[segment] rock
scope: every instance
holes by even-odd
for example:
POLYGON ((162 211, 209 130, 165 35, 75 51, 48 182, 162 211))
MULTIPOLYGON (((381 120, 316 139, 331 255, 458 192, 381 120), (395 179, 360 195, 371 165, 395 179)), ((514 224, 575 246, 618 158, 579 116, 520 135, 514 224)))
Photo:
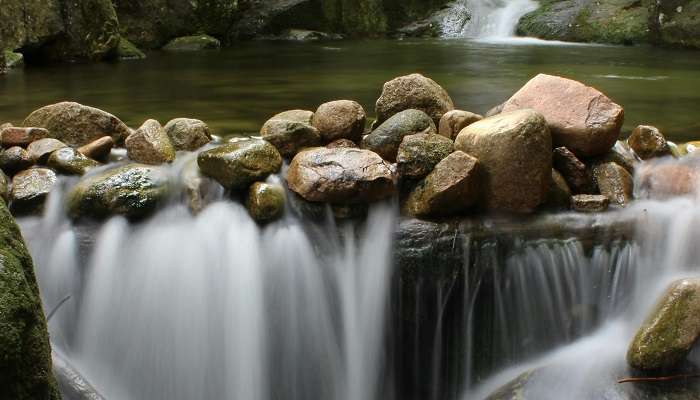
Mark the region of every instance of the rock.
POLYGON ((607 210, 609 205, 610 201, 608 197, 603 195, 599 195, 579 194, 571 197, 571 207, 574 211, 583 212, 601 212, 607 210))
POLYGON ((677 0, 673 1, 653 2, 649 3, 649 16, 648 16, 650 36, 652 41, 657 44, 674 47, 682 46, 692 48, 700 48, 700 24, 697 17, 700 15, 700 5, 696 2, 692 0, 677 0))
POLYGON ((12 184, 11 199, 12 197, 11 206, 13 212, 24 213, 41 211, 45 200, 57 181, 56 175, 52 170, 44 168, 32 168, 18 173, 13 177, 12 184))
POLYGON ((41 127, 47 129, 52 137, 61 141, 72 147, 80 147, 104 136, 110 136, 117 143, 123 143, 124 139, 130 134, 130 129, 116 117, 101 110, 72 102, 61 102, 38 109, 29 115, 23 122, 23 126, 41 127))
POLYGON ((410 74, 412 75, 403 76, 396 78, 384 84, 382 94, 376 102, 376 114, 378 123, 382 123, 394 115, 404 110, 413 109, 424 111, 433 121, 437 125, 444 114, 454 109, 454 105, 452 100, 446 91, 439 85, 431 79, 419 74, 410 74))
POLYGON ((502 112, 528 108, 533 109, 544 116, 549 126, 555 147, 566 147, 579 157, 586 157, 600 155, 610 150, 618 138, 624 117, 623 109, 597 90, 576 81, 551 75, 539 74, 527 83, 504 104, 502 112))
POLYGON ((59 149, 67 147, 67 145, 60 141, 52 138, 46 138, 31 142, 27 148, 28 154, 33 163, 42 164, 46 163, 50 155, 55 151, 59 149))
POLYGON ((365 127, 366 119, 365 111, 359 103, 349 100, 338 100, 321 104, 313 115, 312 124, 318 131, 323 141, 327 143, 339 139, 349 139, 356 142, 360 140, 365 127))
POLYGON ((0 197, 4 200, 6 204, 9 204, 10 198, 10 183, 9 179, 5 173, 1 171, 0 172, 0 197))
POLYGON ((593 175, 597 185, 601 194, 609 198, 612 203, 622 206, 628 205, 633 199, 633 177, 624 168, 613 162, 608 162, 597 165, 593 167, 593 175))
POLYGON ((17 146, 25 147, 34 141, 45 138, 49 136, 48 130, 41 128, 6 127, 0 131, 0 141, 2 142, 2 146, 6 148, 17 146))
POLYGON ((123 60, 132 60, 145 59, 146 55, 135 45, 128 40, 121 36, 116 51, 118 59, 123 60))
POLYGON ((696 161, 694 157, 692 158, 686 157, 676 162, 647 162, 642 165, 638 173, 638 187, 639 197, 663 200, 671 197, 693 195, 697 192, 698 185, 700 182, 700 160, 696 161))
POLYGON ((553 152, 553 165, 561 174, 574 193, 592 194, 596 191, 595 185, 589 172, 585 164, 581 161, 570 151, 565 147, 556 147, 553 152))
POLYGON ((321 137, 318 129, 312 126, 313 112, 304 110, 290 110, 275 115, 264 124, 260 132, 263 139, 273 144, 284 157, 290 158, 294 156, 297 152, 306 147, 314 147, 320 145, 321 141, 321 137))
POLYGON ((444 114, 442 118, 440 119, 438 133, 452 140, 454 140, 461 130, 473 123, 484 118, 480 115, 466 111, 458 110, 453 110, 444 114))
POLYGON ((276 148, 266 141, 257 139, 249 139, 230 143, 199 153, 197 160, 202 173, 215 179, 228 190, 244 190, 253 182, 263 180, 271 174, 279 171, 283 160, 276 148))
POLYGON ((13 127, 12 123, 8 123, 10 122, 6 123, 0 124, 0 132, 6 128, 8 128, 13 127))
POLYGON ((169 186, 167 172, 158 167, 140 164, 128 164, 116 168, 83 177, 67 194, 67 205, 69 213, 73 218, 87 217, 98 218, 103 218, 115 215, 120 215, 134 219, 144 217, 155 211, 159 205, 165 201, 169 192, 169 186))
POLYGON ((551 180, 545 204, 547 207, 555 209, 568 209, 571 204, 571 199, 572 193, 565 179, 556 169, 552 169, 551 180))
POLYGON ((158 121, 150 119, 141 124, 143 125, 135 131, 126 139, 125 144, 129 158, 136 162, 155 165, 173 161, 176 157, 175 150, 167 134, 158 121))
POLYGON ((206 206, 221 198, 223 194, 223 188, 213 179, 203 175, 200 170, 198 165, 196 159, 191 159, 183 166, 180 177, 184 188, 184 195, 185 201, 190 211, 195 215, 202 211, 206 206))
POLYGON ((295 156, 290 165, 287 177, 289 189, 297 193, 308 201, 345 204, 372 202, 391 196, 395 190, 392 173, 389 164, 383 160, 376 154, 367 150, 344 148, 313 148, 301 152, 295 156))
POLYGON ((521 110, 496 115, 471 124, 460 132, 455 143, 455 148, 476 157, 479 161, 483 177, 480 203, 485 209, 514 212, 530 212, 537 208, 545 199, 549 188, 552 164, 551 137, 546 121, 542 115, 532 110, 521 110))
POLYGON ((404 137, 399 147, 397 158, 397 172, 400 179, 421 179, 428 175, 439 162, 453 152, 454 148, 453 142, 449 139, 443 136, 435 134, 417 134, 404 137))
POLYGON ((700 141, 689 141, 689 142, 678 145, 678 150, 679 148, 680 155, 684 156, 687 155, 694 153, 699 149, 700 149, 700 141))
POLYGON ((650 158, 667 156, 671 155, 671 150, 664 136, 657 128, 652 126, 640 125, 633 130, 627 141, 630 147, 641 159, 645 160, 650 158))
POLYGON ((176 151, 184 150, 185 151, 193 151, 198 149, 208 143, 212 140, 209 128, 204 122, 196 119, 182 118, 178 118, 170 121, 165 125, 164 129, 176 151))
POLYGON ((0 154, 0 169, 7 174, 11 176, 20 171, 28 168, 34 164, 26 150, 20 147, 16 146, 5 150, 0 154))
POLYGON ((78 151, 82 154, 92 159, 99 161, 106 161, 109 156, 111 151, 115 144, 114 140, 109 136, 104 136, 78 148, 78 151))
POLYGON ((586 163, 590 166, 594 166, 603 163, 612 162, 616 163, 624 168, 633 176, 635 172, 635 167, 639 160, 624 141, 617 141, 615 145, 606 153, 600 156, 588 159, 586 163))
POLYGON ((280 35, 273 37, 273 39, 283 40, 298 41, 308 42, 309 41, 332 40, 339 40, 343 38, 342 35, 335 34, 317 31, 300 29, 290 29, 281 33, 280 35))
POLYGON ((179 37, 172 40, 163 47, 163 50, 168 51, 181 52, 188 51, 218 50, 221 46, 219 40, 207 35, 198 35, 179 37))
POLYGON ((5 59, 5 65, 8 69, 19 68, 24 67, 24 55, 21 53, 9 51, 4 51, 5 59))
POLYGON ((487 111, 484 115, 484 117, 490 117, 499 114, 503 111, 503 106, 504 108, 505 103, 503 103, 493 107, 487 111))
POLYGON ((362 139, 361 147, 375 152, 388 161, 395 162, 399 146, 405 136, 420 134, 436 134, 437 132, 435 125, 430 117, 425 113, 421 111, 413 109, 409 109, 397 113, 380 125, 373 131, 362 139))
POLYGON ((413 216, 428 217, 447 216, 462 213, 475 204, 479 196, 479 179, 478 175, 479 161, 475 158, 461 151, 455 151, 438 163, 430 174, 416 186, 407 199, 405 206, 406 211, 413 216))
POLYGON ((83 175, 90 169, 101 165, 96 161, 86 157, 75 149, 68 147, 54 151, 49 157, 47 163, 48 166, 61 173, 72 175, 83 175))
POLYGON ((338 139, 325 146, 328 148, 359 148, 359 146, 354 142, 348 139, 338 139))
POLYGON ((638 330, 628 349, 627 360, 630 367, 643 371, 652 371, 679 367, 683 362, 700 335, 700 279, 692 278, 673 282, 659 300, 656 306, 638 330))
POLYGON ((0 327, 0 380, 0 398, 16 400, 33 400, 37 399, 54 400, 61 399, 52 370, 51 361, 51 350, 45 317, 31 257, 24 243, 20 230, 4 203, 0 201, 0 327))
POLYGON ((278 185, 273 185, 261 182, 255 182, 250 186, 246 200, 246 206, 252 218, 258 222, 267 222, 280 218, 284 212, 285 204, 285 196, 284 189, 278 185))

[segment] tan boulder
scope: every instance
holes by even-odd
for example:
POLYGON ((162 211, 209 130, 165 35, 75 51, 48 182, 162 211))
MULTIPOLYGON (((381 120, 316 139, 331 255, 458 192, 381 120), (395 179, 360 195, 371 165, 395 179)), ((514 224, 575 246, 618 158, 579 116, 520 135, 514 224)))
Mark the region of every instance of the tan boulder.
POLYGON ((37 163, 42 164, 46 162, 51 154, 55 151, 62 148, 68 147, 66 144, 56 139, 50 138, 44 138, 30 143, 27 149, 28 154, 33 163, 37 163))
POLYGON ((360 140, 365 127, 366 119, 366 115, 364 109, 359 103, 349 100, 337 100, 321 104, 314 114, 312 120, 312 124, 318 131, 322 139, 325 143, 334 141, 338 139, 348 139, 356 142, 360 140))
POLYGON ((398 77, 384 84, 381 95, 376 102, 376 110, 377 124, 380 124, 399 112, 409 109, 415 109, 423 111, 430 116, 436 125, 437 125, 444 114, 449 111, 454 109, 454 104, 447 91, 434 81, 420 74, 415 73, 410 75, 398 77))
POLYGON ((466 111, 460 110, 451 110, 443 115, 439 122, 438 131, 439 134, 448 138, 454 140, 461 130, 473 123, 482 119, 483 119, 483 116, 466 111))
POLYGON ((275 115, 263 124, 260 133, 262 138, 271 143, 279 152, 283 156, 288 158, 292 157, 303 148, 318 146, 321 142, 321 137, 318 129, 312 126, 312 120, 314 113, 306 110, 289 110, 275 115))
POLYGON ((550 75, 540 74, 532 79, 508 100, 503 104, 502 113, 527 108, 540 112, 544 116, 549 126, 555 148, 565 146, 579 157, 586 157, 600 155, 610 150, 618 138, 624 119, 624 109, 599 91, 574 80, 550 75))
POLYGON ((176 154, 175 150, 167 134, 159 122, 150 118, 142 124, 139 128, 126 139, 125 144, 128 156, 133 161, 146 164, 157 165, 175 160, 176 154))

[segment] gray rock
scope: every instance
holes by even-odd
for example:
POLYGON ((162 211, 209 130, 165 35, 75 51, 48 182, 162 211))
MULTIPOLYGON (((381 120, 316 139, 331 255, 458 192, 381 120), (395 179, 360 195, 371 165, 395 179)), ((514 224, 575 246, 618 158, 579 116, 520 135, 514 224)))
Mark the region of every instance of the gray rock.
POLYGON ((184 150, 187 151, 194 151, 210 142, 212 138, 208 126, 202 121, 196 119, 182 118, 178 118, 170 121, 165 125, 164 129, 176 151, 184 150))
POLYGON ((289 158, 293 157, 297 152, 304 148, 317 146, 321 144, 321 139, 320 132, 312 124, 313 112, 304 110, 290 110, 278 114, 269 119, 262 127, 260 131, 262 138, 274 145, 283 156, 289 158))
POLYGON ((0 153, 0 169, 8 175, 11 176, 20 171, 28 168, 34 164, 26 150, 20 147, 16 146, 5 150, 0 153))
POLYGON ((397 158, 397 172, 400 179, 421 179, 428 175, 438 163, 454 151, 454 146, 451 140, 443 136, 435 134, 417 134, 404 137, 399 147, 397 158))
POLYGON ((27 149, 28 154, 33 163, 41 164, 45 164, 51 154, 55 151, 62 148, 68 147, 66 144, 56 139, 48 138, 44 138, 30 143, 27 149))
POLYGON ((385 83, 383 87, 382 94, 376 102, 376 114, 378 123, 382 123, 394 115, 402 111, 410 109, 416 109, 425 112, 433 121, 437 125, 444 114, 449 111, 454 109, 454 105, 452 100, 449 95, 441 86, 431 79, 419 74, 410 74, 412 75, 402 76, 385 83))
POLYGON ((424 134, 437 134, 436 127, 432 120, 424 111, 410 109, 399 112, 391 117, 380 125, 373 131, 362 139, 361 147, 373 151, 389 162, 395 162, 399 147, 404 137, 421 133, 424 134))
POLYGON ((179 37, 172 40, 163 47, 163 51, 184 52, 211 50, 216 50, 221 47, 221 43, 217 39, 207 35, 202 34, 198 35, 179 37))
POLYGON ((46 198, 56 183, 57 179, 56 175, 52 170, 44 168, 32 168, 18 173, 14 176, 12 181, 11 202, 11 207, 13 212, 22 213, 32 213, 42 211, 46 198))
POLYGON ((48 166, 61 173, 72 175, 84 175, 89 170, 100 165, 97 161, 91 159, 86 157, 75 149, 73 148, 67 147, 54 151, 49 157, 47 163, 48 166))

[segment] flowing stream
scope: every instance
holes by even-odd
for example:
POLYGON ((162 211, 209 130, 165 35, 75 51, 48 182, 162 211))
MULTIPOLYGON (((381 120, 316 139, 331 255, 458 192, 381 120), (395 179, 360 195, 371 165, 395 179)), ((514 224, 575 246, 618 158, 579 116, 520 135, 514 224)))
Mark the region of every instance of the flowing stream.
POLYGON ((467 0, 467 7, 471 17, 469 22, 465 24, 462 34, 464 37, 490 40, 497 39, 505 39, 515 36, 515 29, 520 18, 527 13, 535 10, 538 6, 537 2, 532 0, 467 0))

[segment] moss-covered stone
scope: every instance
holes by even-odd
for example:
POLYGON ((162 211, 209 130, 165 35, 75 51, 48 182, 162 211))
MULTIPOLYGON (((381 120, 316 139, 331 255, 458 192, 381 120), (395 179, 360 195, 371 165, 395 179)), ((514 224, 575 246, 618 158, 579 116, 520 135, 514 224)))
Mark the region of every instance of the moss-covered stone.
POLYGON ((219 40, 204 34, 198 34, 200 35, 185 36, 176 38, 167 43, 163 48, 163 50, 168 51, 180 52, 189 51, 215 50, 221 47, 219 40))
POLYGON ((197 161, 202 173, 215 179, 227 189, 238 190, 246 189, 253 182, 265 179, 269 175, 278 171, 282 163, 282 157, 275 147, 266 141, 257 139, 248 139, 226 144, 203 152, 198 155, 197 161))
POLYGON ((246 206, 252 218, 258 222, 268 222, 277 219, 284 213, 285 203, 285 198, 284 189, 278 185, 273 185, 261 182, 257 182, 250 186, 246 200, 246 206))
POLYGON ((18 400, 57 400, 61 398, 52 372, 51 361, 51 352, 47 328, 35 275, 33 263, 24 243, 20 232, 4 202, 0 202, 0 355, 0 398, 18 400))
POLYGON ((649 10, 649 21, 652 39, 655 43, 663 45, 700 48, 700 1, 694 0, 666 0, 662 1, 652 1, 649 10))
POLYGON ((399 147, 397 157, 397 172, 400 179, 421 179, 428 175, 438 163, 454 151, 454 146, 452 140, 440 135, 434 134, 417 134, 404 137, 399 147))
POLYGON ((131 218, 140 218, 148 215, 156 210, 157 206, 165 200, 169 192, 169 185, 167 173, 157 167, 140 164, 129 164, 127 165, 82 178, 67 194, 67 205, 70 215, 74 218, 85 217, 102 218, 114 215, 121 215, 131 218))
POLYGON ((118 59, 123 60, 145 59, 146 55, 134 44, 127 39, 123 37, 121 37, 116 51, 118 59))
POLYGON ((48 157, 47 165, 59 172, 70 175, 84 175, 89 170, 100 165, 97 161, 91 159, 85 156, 73 148, 67 147, 55 151, 48 157))
MULTIPOLYGON (((4 64, 6 68, 18 68, 24 66, 24 58, 23 54, 15 52, 9 51, 4 51, 4 57, 5 59, 4 64)), ((0 61, 0 64, 2 64, 2 61, 0 61)))

